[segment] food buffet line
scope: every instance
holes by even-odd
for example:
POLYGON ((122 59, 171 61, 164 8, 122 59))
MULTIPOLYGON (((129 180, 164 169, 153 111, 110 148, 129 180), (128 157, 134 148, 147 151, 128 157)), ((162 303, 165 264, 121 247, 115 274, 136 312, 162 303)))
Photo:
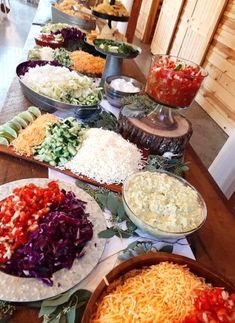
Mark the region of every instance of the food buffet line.
POLYGON ((177 57, 162 55, 154 56, 145 87, 145 79, 133 60, 141 52, 140 48, 126 42, 125 37, 114 26, 113 21, 128 21, 128 13, 121 2, 110 3, 106 1, 90 9, 73 0, 64 0, 51 6, 53 22, 43 23, 34 22, 25 47, 25 58, 16 68, 17 77, 12 83, 0 119, 1 186, 0 195, 0 300, 0 314, 9 320, 20 318, 22 322, 101 322, 218 322, 235 322, 234 219, 222 194, 188 143, 192 130, 189 121, 176 112, 180 108, 189 108, 206 74, 201 67, 177 57), (40 315, 31 308, 40 307, 40 315))

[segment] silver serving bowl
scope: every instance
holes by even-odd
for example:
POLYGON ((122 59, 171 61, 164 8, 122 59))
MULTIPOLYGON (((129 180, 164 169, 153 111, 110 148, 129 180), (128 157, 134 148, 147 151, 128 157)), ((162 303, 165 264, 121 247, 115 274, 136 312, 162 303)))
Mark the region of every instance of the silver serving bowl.
POLYGON ((96 27, 96 23, 95 19, 91 17, 91 19, 84 19, 67 14, 59 10, 52 5, 51 7, 52 21, 54 23, 67 23, 72 25, 76 25, 80 27, 81 29, 91 31, 89 30, 94 30, 96 27))
POLYGON ((123 104, 122 103, 122 99, 125 97, 138 94, 143 90, 143 84, 133 78, 127 77, 129 76, 117 75, 113 75, 115 76, 110 76, 106 78, 104 86, 105 94, 108 101, 112 106, 119 108, 121 108, 123 104), (116 90, 109 84, 116 79, 123 79, 126 81, 131 82, 134 86, 139 88, 140 90, 137 92, 125 92, 116 90))
POLYGON ((40 94, 36 92, 31 88, 26 85, 21 79, 21 78, 29 69, 34 67, 37 65, 41 66, 49 64, 55 66, 64 66, 55 61, 31 60, 24 62, 19 64, 16 69, 16 73, 23 93, 26 98, 34 105, 38 107, 47 112, 52 113, 57 110, 66 111, 74 111, 75 113, 79 110, 89 109, 86 111, 87 114, 90 108, 90 112, 98 109, 98 102, 95 106, 89 107, 91 106, 84 106, 71 104, 59 101, 40 94))
POLYGON ((89 106, 80 106, 75 109, 74 112, 75 117, 82 120, 88 119, 95 114, 101 112, 101 109, 98 104, 97 105, 89 106))

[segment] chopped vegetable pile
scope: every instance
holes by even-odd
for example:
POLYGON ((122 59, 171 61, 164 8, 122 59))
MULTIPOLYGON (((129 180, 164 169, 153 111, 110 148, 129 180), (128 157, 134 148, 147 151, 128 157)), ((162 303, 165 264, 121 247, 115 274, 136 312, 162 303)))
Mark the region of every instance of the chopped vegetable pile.
POLYGON ((117 53, 129 55, 138 55, 139 53, 139 51, 132 46, 124 42, 118 42, 113 40, 101 39, 95 39, 93 42, 95 46, 107 52, 117 53))
POLYGON ((183 61, 174 57, 163 56, 156 59, 151 66, 146 85, 146 92, 154 99, 158 102, 168 105, 172 107, 185 107, 189 106, 192 102, 197 92, 198 91, 205 76, 199 66, 195 64, 190 64, 183 61))
POLYGON ((77 45, 82 45, 84 41, 85 37, 85 33, 84 33, 74 26, 68 25, 70 24, 60 23, 54 23, 56 24, 49 23, 42 27, 41 31, 41 35, 53 35, 58 37, 58 36, 64 41, 63 46, 66 47, 70 45, 70 42, 77 43, 77 45))
POLYGON ((51 61, 55 60, 65 67, 69 67, 72 65, 72 61, 70 57, 69 53, 66 49, 62 48, 53 49, 49 47, 44 47, 36 46, 31 50, 29 51, 28 58, 30 60, 44 60, 51 61))
POLYGON ((34 157, 35 159, 46 162, 53 166, 62 166, 76 154, 82 142, 83 133, 82 126, 73 118, 71 117, 64 120, 61 120, 57 123, 51 124, 48 128, 47 132, 47 136, 40 146, 35 148, 34 157))
POLYGON ((9 196, 4 200, 0 202, 0 263, 4 263, 10 258, 13 251, 20 246, 28 241, 29 236, 38 226, 38 220, 49 212, 49 208, 52 202, 60 202, 64 199, 64 195, 60 190, 57 183, 53 182, 50 182, 47 187, 43 188, 32 184, 19 188, 13 189, 13 194, 9 196))
MULTIPOLYGON (((47 285, 53 285, 52 277, 53 273, 63 268, 71 269, 74 259, 81 258, 84 254, 83 249, 87 241, 91 240, 93 234, 92 223, 87 219, 88 214, 85 213, 86 203, 78 199, 73 192, 65 192, 63 189, 60 193, 60 201, 54 200, 51 196, 50 201, 54 202, 51 204, 49 213, 40 220, 36 229, 28 238, 26 243, 15 251, 10 260, 4 265, 4 272, 22 277, 35 277, 43 280, 47 285)), ((50 185, 57 186, 58 190, 58 185, 53 181, 50 185)))
POLYGON ((30 68, 21 78, 24 83, 35 91, 40 94, 48 97, 52 99, 67 103, 69 104, 86 106, 95 105, 100 101, 101 97, 101 88, 97 87, 89 77, 83 76, 78 75, 75 71, 71 71, 67 68, 59 66, 55 66, 47 64, 43 66, 38 66, 30 68))
POLYGON ((228 295, 230 294, 222 288, 215 287, 213 288, 207 288, 198 292, 198 296, 195 300, 194 307, 194 311, 186 317, 183 323, 196 323, 209 322, 213 323, 220 322, 235 322, 235 294, 228 295))

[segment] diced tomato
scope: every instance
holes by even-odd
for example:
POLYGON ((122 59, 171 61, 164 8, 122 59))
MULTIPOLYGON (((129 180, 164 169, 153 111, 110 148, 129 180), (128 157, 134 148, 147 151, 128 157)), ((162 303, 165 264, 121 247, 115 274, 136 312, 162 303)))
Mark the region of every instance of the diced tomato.
POLYGON ((32 232, 38 227, 38 220, 49 213, 51 204, 63 201, 64 195, 55 181, 48 182, 48 186, 44 188, 31 184, 13 190, 13 194, 8 197, 0 203, 0 224, 4 225, 0 230, 1 237, 7 237, 5 241, 0 241, 0 263, 5 263, 8 259, 4 256, 9 249, 11 253, 17 248, 27 242, 30 234, 32 232))
POLYGON ((216 288, 208 288, 199 292, 194 304, 194 311, 187 316, 183 322, 184 323, 200 323, 204 322, 213 323, 225 322, 226 323, 235 323, 235 304, 234 300, 235 298, 234 294, 229 295, 223 288, 219 288, 215 287, 216 288))
POLYGON ((204 78, 198 66, 185 65, 184 63, 177 62, 166 56, 163 56, 153 63, 150 69, 146 85, 146 91, 149 95, 151 97, 158 102, 169 106, 175 108, 180 107, 184 108, 189 106, 192 102, 204 78))

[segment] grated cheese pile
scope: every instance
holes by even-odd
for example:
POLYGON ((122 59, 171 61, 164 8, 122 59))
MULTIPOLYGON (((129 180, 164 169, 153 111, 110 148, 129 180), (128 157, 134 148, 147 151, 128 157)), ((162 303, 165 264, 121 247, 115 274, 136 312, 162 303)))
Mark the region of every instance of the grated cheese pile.
POLYGON ((103 322, 116 323, 122 322, 141 323, 153 322, 162 323, 181 323, 187 315, 194 307, 194 299, 197 297, 195 291, 204 289, 206 285, 203 279, 198 277, 192 273, 184 266, 166 262, 162 263, 140 270, 132 277, 126 278, 124 282, 117 285, 111 292, 106 295, 98 305, 97 309, 90 321, 92 323, 99 323, 103 322))
POLYGON ((51 114, 46 114, 39 116, 34 122, 25 129, 21 131, 16 139, 11 142, 11 144, 16 152, 21 155, 31 156, 33 153, 33 147, 34 147, 42 143, 46 135, 46 132, 48 124, 54 123, 58 121, 57 117, 51 114))
POLYGON ((105 59, 102 58, 97 56, 94 56, 86 52, 82 51, 75 51, 70 53, 70 56, 73 62, 74 69, 79 72, 81 73, 93 75, 101 75, 103 72, 105 63, 105 59))
POLYGON ((74 173, 87 176, 101 183, 105 183, 109 184, 114 183, 120 183, 124 181, 126 177, 135 172, 143 166, 141 159, 142 157, 141 153, 137 147, 133 144, 128 142, 119 135, 112 131, 94 128, 86 130, 83 143, 80 149, 73 159, 65 165, 65 168, 71 169, 74 173))

